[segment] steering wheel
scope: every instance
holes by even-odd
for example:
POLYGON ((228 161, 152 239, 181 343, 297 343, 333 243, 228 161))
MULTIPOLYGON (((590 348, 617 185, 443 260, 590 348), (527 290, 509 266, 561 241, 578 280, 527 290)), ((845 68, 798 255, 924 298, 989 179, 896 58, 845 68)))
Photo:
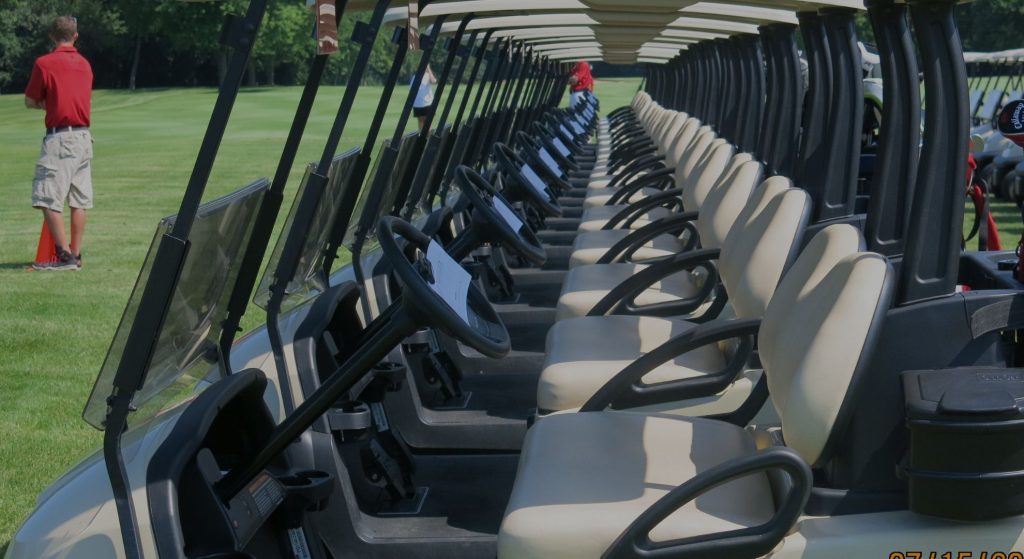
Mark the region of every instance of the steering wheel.
POLYGON ((509 331, 483 293, 471 281, 468 286, 467 299, 467 321, 463 319, 431 286, 435 280, 426 254, 432 239, 407 222, 394 216, 385 216, 378 222, 377 235, 383 253, 393 267, 397 278, 404 290, 401 298, 403 310, 407 310, 419 324, 434 327, 459 340, 488 357, 499 358, 507 354, 511 346, 509 331), (395 238, 396 234, 408 241, 411 251, 404 251, 395 238))
MULTIPOLYGON (((562 154, 556 145, 553 139, 556 135, 546 124, 539 122, 534 122, 532 128, 542 144, 562 167, 570 171, 575 171, 579 170, 579 166, 567 156, 562 154)), ((563 143, 563 146, 572 153, 569 147, 563 143)))
POLYGON ((546 261, 546 251, 530 226, 519 216, 515 214, 507 200, 481 175, 468 166, 460 165, 455 172, 455 182, 469 201, 473 209, 472 213, 473 225, 479 240, 500 243, 512 249, 515 253, 534 266, 542 266, 546 261), (502 203, 506 212, 512 212, 514 217, 520 220, 519 228, 515 229, 497 208, 502 203))
POLYGON ((543 193, 531 185, 522 170, 527 163, 510 147, 503 143, 499 142, 494 144, 494 156, 503 170, 514 178, 518 188, 517 195, 522 199, 526 199, 539 207, 544 214, 553 217, 561 217, 562 209, 555 196, 552 195, 548 188, 545 188, 543 193))
POLYGON ((544 161, 539 151, 544 148, 539 142, 522 131, 517 131, 516 136, 519 143, 525 148, 524 152, 532 166, 540 169, 540 173, 549 180, 552 185, 562 192, 570 191, 572 187, 561 175, 561 168, 557 171, 551 169, 544 161))

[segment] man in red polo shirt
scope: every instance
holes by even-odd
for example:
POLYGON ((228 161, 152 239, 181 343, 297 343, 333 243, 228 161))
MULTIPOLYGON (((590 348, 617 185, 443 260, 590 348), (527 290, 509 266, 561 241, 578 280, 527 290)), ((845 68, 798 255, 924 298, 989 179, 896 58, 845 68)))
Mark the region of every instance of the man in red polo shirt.
POLYGON ((577 104, 583 99, 585 92, 593 92, 594 88, 594 84, 589 64, 585 61, 579 61, 575 63, 569 78, 570 92, 570 108, 575 108, 577 104))
POLYGON ((91 161, 93 154, 92 138, 89 130, 93 76, 90 64, 73 46, 78 37, 76 18, 61 15, 54 20, 48 35, 55 44, 53 52, 36 59, 25 95, 25 103, 28 108, 45 110, 45 133, 33 183, 32 205, 42 210, 45 221, 56 244, 57 261, 34 267, 50 270, 78 270, 81 266, 81 244, 86 221, 86 210, 92 207, 91 161), (71 241, 68 245, 64 228, 63 209, 66 201, 71 209, 71 241))

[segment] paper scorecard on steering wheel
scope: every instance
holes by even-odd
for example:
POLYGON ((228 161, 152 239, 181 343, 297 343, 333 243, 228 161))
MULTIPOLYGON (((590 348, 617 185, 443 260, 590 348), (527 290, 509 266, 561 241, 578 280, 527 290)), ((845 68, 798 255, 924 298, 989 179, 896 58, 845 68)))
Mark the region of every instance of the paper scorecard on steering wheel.
POLYGON ((539 153, 540 158, 547 167, 556 175, 561 175, 562 171, 560 167, 545 147, 541 147, 539 153))
POLYGON ((468 312, 468 289, 472 278, 437 242, 431 240, 426 253, 426 258, 430 265, 432 276, 428 281, 430 288, 453 310, 457 313, 464 322, 469 323, 468 312))
POLYGON ((585 133, 585 129, 575 120, 571 121, 570 120, 570 124, 576 132, 578 136, 585 133))
POLYGON ((568 137, 572 137, 573 135, 571 131, 563 124, 560 124, 559 126, 562 133, 568 137))
POLYGON ((522 173, 531 187, 540 194, 546 197, 550 198, 550 197, 546 189, 546 184, 528 164, 524 164, 521 168, 522 173))
POLYGON ((524 225, 518 214, 501 199, 497 196, 492 199, 495 208, 498 213, 508 226, 509 225, 512 229, 512 230, 518 233, 524 225))

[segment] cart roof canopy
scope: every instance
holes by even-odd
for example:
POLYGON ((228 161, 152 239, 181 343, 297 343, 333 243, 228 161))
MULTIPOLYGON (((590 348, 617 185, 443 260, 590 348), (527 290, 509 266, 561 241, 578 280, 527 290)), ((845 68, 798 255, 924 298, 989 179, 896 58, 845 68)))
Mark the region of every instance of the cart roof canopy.
MULTIPOLYGON (((494 30, 492 37, 522 40, 545 57, 558 60, 600 60, 615 64, 648 63, 665 63, 694 43, 744 34, 758 34, 764 25, 779 24, 797 25, 797 13, 829 8, 864 10, 860 0, 777 0, 729 1, 646 0, 624 4, 617 0, 519 0, 512 2, 501 0, 438 0, 419 8, 420 26, 430 25, 440 16, 446 16, 441 29, 442 34, 454 33, 465 16, 473 16, 466 28, 470 30, 494 30)), ((392 3, 384 21, 397 25, 407 21, 409 6, 404 1, 392 3)), ((356 0, 349 3, 349 9, 371 10, 376 3, 371 0, 356 0)))

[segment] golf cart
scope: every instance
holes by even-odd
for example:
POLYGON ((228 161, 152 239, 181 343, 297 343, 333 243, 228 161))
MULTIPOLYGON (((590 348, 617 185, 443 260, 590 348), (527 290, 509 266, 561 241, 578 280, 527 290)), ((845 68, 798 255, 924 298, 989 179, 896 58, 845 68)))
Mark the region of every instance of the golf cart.
POLYGON ((307 167, 261 282, 257 279, 328 55, 316 56, 276 173, 211 203, 200 200, 267 2, 254 0, 224 35, 233 57, 179 213, 162 221, 83 417, 104 432, 104 447, 51 486, 11 543, 8 558, 37 557, 659 557, 1014 556, 1024 549, 1024 498, 1019 490, 1022 378, 1018 339, 1024 288, 1002 264, 1006 254, 962 252, 962 187, 971 125, 965 67, 950 0, 827 0, 714 4, 446 1, 419 3, 422 53, 411 83, 419 83, 436 48, 445 58, 423 131, 405 134, 415 92, 395 90, 408 49, 408 33, 395 27, 396 53, 362 148, 337 153, 376 37, 390 25, 405 24, 409 7, 386 0, 339 2, 336 18, 371 11, 353 33, 359 52, 319 161, 307 167), (570 60, 646 64, 644 84, 629 105, 606 112, 591 94, 572 110, 560 107, 570 60), (854 16, 865 7, 873 27, 886 89, 874 173, 858 196, 864 91, 854 16), (266 326, 235 340, 237 326, 251 296, 267 313, 266 326), (402 110, 394 130, 381 141, 385 111, 396 101, 402 110), (923 130, 916 39, 928 102, 923 130), (808 59, 806 93, 797 46, 799 32, 808 59))

